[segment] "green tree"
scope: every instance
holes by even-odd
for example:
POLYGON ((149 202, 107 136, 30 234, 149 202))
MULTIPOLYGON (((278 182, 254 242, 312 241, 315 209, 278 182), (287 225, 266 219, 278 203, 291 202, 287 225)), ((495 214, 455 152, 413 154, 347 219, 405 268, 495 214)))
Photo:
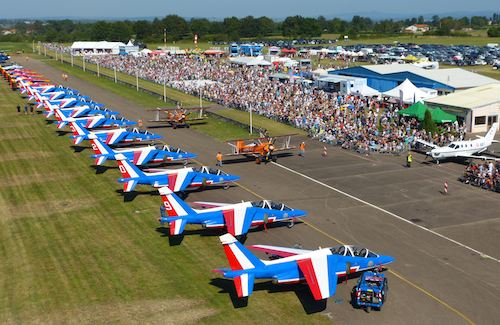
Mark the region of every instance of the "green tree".
POLYGON ((436 124, 432 119, 431 111, 430 110, 426 110, 425 112, 424 119, 422 124, 422 128, 429 132, 433 133, 433 134, 437 132, 437 128, 436 124))
POLYGON ((192 18, 190 21, 189 26, 190 24, 190 30, 192 34, 198 34, 199 37, 205 37, 210 32, 211 24, 209 20, 204 18, 201 19, 197 18, 192 18))
POLYGON ((500 37, 500 25, 496 25, 498 26, 494 26, 488 29, 487 33, 489 37, 500 37))
MULTIPOLYGON (((188 34, 189 30, 187 22, 181 17, 177 15, 167 15, 162 21, 163 28, 167 30, 168 39, 176 41, 182 39, 188 34)), ((163 34, 163 29, 162 29, 160 33, 163 34)))
POLYGON ((104 21, 99 21, 92 25, 93 26, 90 34, 91 40, 96 41, 100 41, 107 40, 109 36, 110 32, 110 25, 108 22, 104 21))

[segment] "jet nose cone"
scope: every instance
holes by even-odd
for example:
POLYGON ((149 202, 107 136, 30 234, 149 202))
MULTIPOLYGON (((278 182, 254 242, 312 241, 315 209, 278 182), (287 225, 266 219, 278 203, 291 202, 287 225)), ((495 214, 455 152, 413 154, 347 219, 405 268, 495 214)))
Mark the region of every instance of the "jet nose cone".
POLYGON ((289 212, 289 214, 290 216, 295 217, 300 217, 307 216, 308 212, 304 210, 297 210, 295 209, 289 212))
POLYGON ((192 153, 186 153, 184 156, 189 159, 195 158, 199 155, 192 153))
POLYGON ((395 261, 395 258, 391 256, 381 256, 381 264, 385 265, 388 264, 389 264, 395 261))
POLYGON ((224 177, 224 180, 227 182, 235 182, 240 180, 240 177, 235 175, 228 175, 224 177))

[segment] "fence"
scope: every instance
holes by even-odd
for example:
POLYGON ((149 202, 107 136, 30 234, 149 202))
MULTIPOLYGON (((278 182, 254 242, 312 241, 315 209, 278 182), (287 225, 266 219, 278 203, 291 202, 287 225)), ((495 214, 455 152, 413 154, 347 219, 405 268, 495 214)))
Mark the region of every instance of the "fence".
MULTIPOLYGON (((46 56, 54 59, 59 62, 68 64, 72 66, 95 75, 98 77, 103 77, 112 81, 132 88, 136 88, 136 90, 152 95, 160 97, 161 100, 176 105, 181 104, 180 102, 167 96, 167 89, 166 85, 163 85, 163 94, 160 93, 150 88, 146 88, 140 85, 140 80, 144 83, 150 83, 152 82, 136 76, 136 81, 135 83, 125 80, 123 80, 122 73, 117 72, 116 69, 113 70, 101 67, 97 64, 92 64, 85 61, 85 57, 77 57, 44 49, 42 53, 46 56)), ((133 77, 132 75, 127 77, 133 77)))

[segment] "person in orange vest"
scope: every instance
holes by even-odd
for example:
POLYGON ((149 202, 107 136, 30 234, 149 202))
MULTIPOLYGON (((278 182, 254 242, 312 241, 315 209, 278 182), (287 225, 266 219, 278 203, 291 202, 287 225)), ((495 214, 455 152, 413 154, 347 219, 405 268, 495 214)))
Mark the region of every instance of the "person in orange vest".
POLYGON ((299 153, 298 155, 302 157, 304 157, 305 149, 305 142, 302 142, 299 146, 299 153))
POLYGON ((216 156, 217 163, 216 164, 216 165, 221 167, 222 165, 222 155, 220 151, 219 151, 216 156))

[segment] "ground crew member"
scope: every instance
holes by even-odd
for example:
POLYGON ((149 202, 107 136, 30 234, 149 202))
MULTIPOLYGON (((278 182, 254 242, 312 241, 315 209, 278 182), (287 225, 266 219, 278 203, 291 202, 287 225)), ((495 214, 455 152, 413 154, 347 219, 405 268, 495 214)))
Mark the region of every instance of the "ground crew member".
POLYGON ((21 112, 21 108, 20 104, 17 104, 17 112, 20 113, 21 112))
POLYGON ((222 155, 220 151, 219 151, 216 156, 217 161, 216 165, 220 167, 222 166, 222 155))
POLYGON ((303 157, 305 152, 305 142, 302 142, 299 146, 299 156, 303 157))
POLYGON ((410 153, 408 153, 407 160, 407 167, 410 168, 411 166, 411 164, 413 160, 412 154, 410 153))

